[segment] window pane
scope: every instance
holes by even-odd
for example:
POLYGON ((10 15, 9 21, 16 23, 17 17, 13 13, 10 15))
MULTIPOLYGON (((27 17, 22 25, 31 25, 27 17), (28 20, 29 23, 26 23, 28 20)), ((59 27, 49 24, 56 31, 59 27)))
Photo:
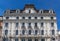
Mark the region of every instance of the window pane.
POLYGON ((40 18, 43 19, 43 17, 40 18))
POLYGON ((25 34, 25 30, 22 30, 22 34, 24 35, 25 34))
POLYGON ((5 38, 4 36, 3 41, 8 41, 8 38, 5 38))
POLYGON ((9 17, 6 17, 6 19, 9 19, 9 17))
POLYGON ((45 39, 41 39, 41 41, 45 41, 45 39))
POLYGON ((8 27, 8 23, 5 23, 5 27, 8 27))
POLYGON ((21 17, 24 19, 25 19, 25 17, 21 17))
POLYGON ((31 19, 31 17, 28 18, 31 19))
POLYGON ((18 35, 18 30, 16 30, 16 35, 18 35))
POLYGON ((41 35, 44 35, 44 30, 41 30, 41 35))
POLYGON ((35 41, 38 41, 38 39, 35 39, 35 41))
POLYGON ((37 23, 35 23, 35 27, 37 27, 37 23))
POLYGON ((37 17, 34 18, 37 19, 37 17))
POLYGON ((5 30, 5 35, 9 34, 8 33, 8 30, 5 30))
POLYGON ((32 41, 32 39, 30 38, 28 38, 28 41, 32 41))
POLYGON ((16 17, 16 19, 19 19, 19 17, 16 17))
POLYGON ((22 38, 21 41, 25 41, 25 38, 22 38))
POLYGON ((50 18, 53 19, 53 17, 50 18))
POLYGON ((38 31, 36 29, 35 31, 35 35, 37 35, 38 31))
POLYGON ((56 34, 55 33, 54 29, 53 31, 52 29, 52 35, 56 34))
POLYGON ((16 23, 16 27, 18 27, 18 23, 16 23))
POLYGON ((54 23, 51 23, 51 27, 54 27, 54 23))
POLYGON ((18 41, 18 38, 15 38, 15 41, 18 41))
POLYGON ((43 25, 43 21, 41 24, 41 27, 43 27, 44 23, 43 25))
POLYGON ((31 35, 31 30, 29 30, 29 35, 31 35))

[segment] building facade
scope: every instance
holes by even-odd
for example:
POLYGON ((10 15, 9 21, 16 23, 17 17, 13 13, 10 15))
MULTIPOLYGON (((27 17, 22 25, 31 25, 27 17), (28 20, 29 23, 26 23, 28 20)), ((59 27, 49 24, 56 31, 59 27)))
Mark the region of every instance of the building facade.
POLYGON ((60 41, 60 31, 58 31, 58 41, 60 41))
POLYGON ((57 28, 56 15, 54 11, 52 10, 46 10, 40 9, 42 10, 37 10, 33 4, 26 4, 23 10, 18 9, 16 10, 7 10, 4 12, 3 19, 3 27, 2 31, 4 32, 2 32, 3 36, 2 34, 3 38, 2 36, 3 40, 4 41, 58 41, 57 36, 58 36, 57 32, 57 28))
POLYGON ((3 19, 2 18, 4 17, 0 16, 0 41, 2 41, 2 27, 3 19))

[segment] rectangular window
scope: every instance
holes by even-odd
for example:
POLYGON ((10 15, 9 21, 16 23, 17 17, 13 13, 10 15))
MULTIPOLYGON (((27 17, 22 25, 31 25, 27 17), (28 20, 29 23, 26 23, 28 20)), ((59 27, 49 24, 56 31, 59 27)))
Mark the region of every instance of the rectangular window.
POLYGON ((41 35, 44 35, 44 30, 41 30, 41 35))
POLYGON ((25 19, 25 17, 21 17, 24 19, 25 19))
POLYGON ((43 19, 43 17, 40 18, 43 19))
POLYGON ((51 41, 55 41, 55 37, 54 39, 52 36, 51 41))
POLYGON ((5 38, 4 36, 3 41, 9 41, 7 37, 5 38))
POLYGON ((53 29, 52 31, 52 35, 55 35, 55 31, 53 29))
POLYGON ((22 28, 25 28, 25 23, 22 23, 22 28))
POLYGON ((28 18, 31 19, 31 17, 28 18))
POLYGON ((37 35, 38 31, 36 29, 35 31, 35 35, 37 35))
POLYGON ((5 23, 5 27, 8 27, 8 23, 5 23))
POLYGON ((6 19, 9 19, 9 17, 6 17, 6 19))
POLYGON ((31 28, 31 23, 29 23, 28 27, 31 28))
POLYGON ((5 35, 8 35, 8 30, 5 30, 5 35))
POLYGON ((19 19, 19 17, 16 17, 16 19, 19 19))
POLYGON ((25 34, 25 30, 22 30, 22 34, 24 35, 25 34))
POLYGON ((18 35, 18 30, 16 30, 16 35, 18 35))
POLYGON ((51 23, 51 27, 54 27, 54 23, 51 23))
POLYGON ((30 38, 28 38, 28 41, 32 41, 32 39, 30 38))
POLYGON ((29 33, 30 36, 31 34, 31 30, 30 29, 28 33, 29 33))
POLYGON ((15 38, 15 41, 18 41, 18 38, 15 38))
POLYGON ((16 23, 16 27, 18 27, 19 23, 16 23))
POLYGON ((43 27, 44 23, 43 25, 43 21, 41 24, 41 27, 43 27))
POLYGON ((45 41, 45 39, 41 39, 41 41, 45 41))
POLYGON ((38 41, 38 39, 35 39, 35 41, 38 41))
POLYGON ((54 17, 51 17, 51 21, 53 18, 54 17))
POLYGON ((21 41, 25 41, 25 38, 22 38, 21 41))
POLYGON ((37 19, 37 17, 34 18, 37 19))
POLYGON ((37 23, 35 23, 35 27, 37 27, 37 23))

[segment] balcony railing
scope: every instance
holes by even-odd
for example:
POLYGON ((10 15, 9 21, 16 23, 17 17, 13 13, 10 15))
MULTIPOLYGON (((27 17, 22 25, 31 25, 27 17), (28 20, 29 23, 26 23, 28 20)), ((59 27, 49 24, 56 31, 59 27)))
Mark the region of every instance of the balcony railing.
POLYGON ((38 35, 33 34, 29 35, 30 34, 24 34, 26 35, 19 34, 21 35, 5 35, 2 37, 11 37, 9 38, 17 37, 21 37, 19 38, 24 37, 44 37, 49 38, 53 36, 49 35, 44 35, 36 34, 38 35))

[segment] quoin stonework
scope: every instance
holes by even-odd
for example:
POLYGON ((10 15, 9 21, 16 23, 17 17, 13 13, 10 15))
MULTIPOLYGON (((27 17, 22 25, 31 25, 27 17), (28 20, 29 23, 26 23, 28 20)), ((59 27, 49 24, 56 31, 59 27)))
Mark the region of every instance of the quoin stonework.
POLYGON ((49 9, 51 10, 46 10, 42 9, 38 10, 36 8, 33 4, 26 4, 23 10, 18 9, 14 10, 7 10, 4 12, 3 19, 2 33, 2 41, 58 41, 58 32, 57 29, 58 31, 57 27, 56 14, 54 11, 55 10, 49 9))

